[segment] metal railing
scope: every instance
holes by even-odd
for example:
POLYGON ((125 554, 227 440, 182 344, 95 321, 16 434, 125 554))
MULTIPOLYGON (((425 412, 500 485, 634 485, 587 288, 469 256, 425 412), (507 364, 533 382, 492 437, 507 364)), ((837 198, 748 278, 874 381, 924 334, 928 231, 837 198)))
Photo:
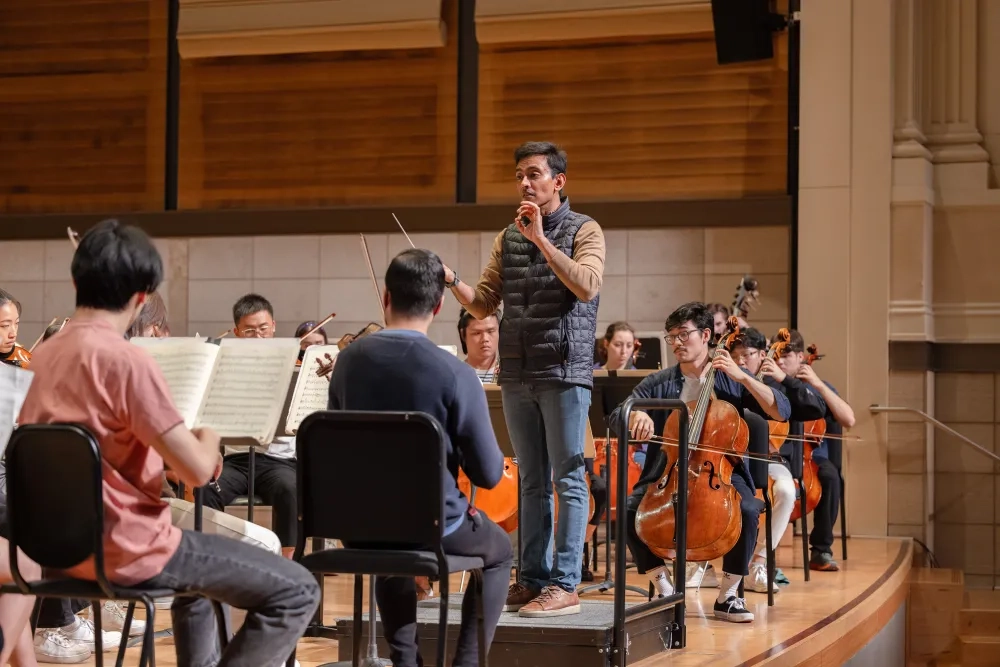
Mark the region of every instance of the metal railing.
POLYGON ((995 461, 1000 462, 1000 456, 988 450, 969 438, 924 412, 915 408, 872 405, 869 409, 873 412, 908 412, 919 416, 924 421, 931 424, 957 438, 995 461))

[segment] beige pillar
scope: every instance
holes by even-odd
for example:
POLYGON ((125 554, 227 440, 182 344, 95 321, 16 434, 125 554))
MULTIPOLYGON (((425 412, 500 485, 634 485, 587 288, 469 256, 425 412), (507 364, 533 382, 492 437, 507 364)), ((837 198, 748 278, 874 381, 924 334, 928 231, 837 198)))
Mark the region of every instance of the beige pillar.
POLYGON ((848 443, 846 461, 848 525, 852 535, 886 535, 887 525, 887 459, 884 418, 874 419, 867 406, 886 402, 888 394, 889 268, 890 212, 892 185, 893 113, 892 97, 893 15, 890 1, 846 0, 840 2, 804 3, 802 11, 801 160, 799 226, 799 327, 808 341, 815 341, 827 356, 815 366, 818 373, 833 384, 854 408, 858 424, 850 431, 864 439, 861 443, 848 443))

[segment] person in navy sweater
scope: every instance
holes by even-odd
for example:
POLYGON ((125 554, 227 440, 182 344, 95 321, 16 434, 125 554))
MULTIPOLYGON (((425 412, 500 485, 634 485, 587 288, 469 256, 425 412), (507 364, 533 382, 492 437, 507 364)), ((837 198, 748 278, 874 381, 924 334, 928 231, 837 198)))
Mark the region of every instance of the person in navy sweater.
MULTIPOLYGON (((714 335, 713 315, 704 303, 692 302, 678 308, 666 320, 666 340, 679 364, 645 377, 632 392, 632 398, 679 398, 687 403, 696 401, 710 368, 715 367, 714 384, 715 398, 732 404, 748 422, 769 418, 785 422, 791 414, 790 404, 784 394, 765 385, 736 364, 727 351, 721 349, 713 359, 710 343, 714 335)), ((754 485, 744 460, 731 458, 735 463, 731 480, 741 498, 741 532, 736 545, 723 557, 723 576, 714 609, 715 617, 732 622, 751 622, 754 618, 743 599, 736 596, 739 581, 747 574, 756 541, 759 515, 764 504, 754 496, 754 485)), ((664 561, 655 555, 638 537, 635 527, 636 511, 648 485, 656 484, 666 469, 667 455, 658 441, 650 441, 642 473, 629 498, 627 506, 628 545, 640 573, 647 574, 661 596, 673 593, 673 588, 666 574, 664 561)), ((657 410, 647 413, 635 409, 630 416, 629 430, 632 438, 641 441, 662 435, 669 411, 657 410)), ((703 563, 692 578, 688 578, 688 585, 700 586, 710 571, 703 563)), ((763 428, 763 438, 767 437, 766 423, 750 424, 751 438, 763 428)), ((621 405, 611 415, 610 421, 617 434, 621 405)), ((677 459, 675 447, 670 459, 677 459)))
MULTIPOLYGON (((441 260, 431 251, 414 249, 402 252, 393 259, 386 272, 383 300, 387 328, 353 342, 338 355, 330 379, 329 410, 421 411, 430 414, 444 427, 448 467, 445 474, 446 510, 443 545, 446 554, 483 558, 485 564, 483 590, 487 651, 506 600, 513 555, 508 534, 470 504, 456 482, 460 467, 477 488, 490 489, 498 485, 504 470, 503 456, 492 428, 485 393, 475 370, 428 339, 428 327, 441 309, 446 278, 441 260)), ((415 615, 417 588, 414 577, 377 577, 376 599, 394 667, 415 667, 422 664, 417 645, 415 615)), ((476 665, 478 660, 474 587, 466 589, 454 665, 476 665)))

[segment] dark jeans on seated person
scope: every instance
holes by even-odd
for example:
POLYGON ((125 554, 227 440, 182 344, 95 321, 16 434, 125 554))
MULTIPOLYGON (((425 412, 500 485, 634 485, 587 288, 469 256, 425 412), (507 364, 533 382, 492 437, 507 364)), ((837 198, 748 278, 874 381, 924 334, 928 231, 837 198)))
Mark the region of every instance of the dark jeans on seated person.
MULTIPOLYGON (((281 459, 268 456, 259 451, 255 455, 255 468, 254 493, 272 506, 272 529, 279 539, 282 547, 294 547, 297 527, 296 459, 281 459)), ((249 453, 225 456, 223 470, 218 483, 221 493, 209 485, 204 487, 204 506, 221 511, 238 497, 249 494, 249 453)))
MULTIPOLYGON (((492 642, 500 615, 506 602, 513 557, 510 539, 502 529, 481 513, 465 516, 459 528, 443 538, 442 545, 446 554, 457 556, 480 557, 484 560, 483 581, 483 603, 487 652, 492 642)), ((376 577, 376 600, 386 639, 390 649, 389 657, 394 667, 416 667, 423 664, 419 656, 416 615, 417 589, 413 576, 376 577)), ((478 665, 478 641, 474 587, 467 584, 462 607, 462 620, 453 663, 454 667, 470 667, 478 665)), ((363 544, 346 545, 356 548, 369 548, 363 544)), ((384 545, 372 548, 391 548, 384 545)))
POLYGON ((168 588, 177 592, 171 611, 178 666, 185 667, 278 667, 284 663, 303 634, 318 605, 319 588, 314 576, 299 564, 259 548, 225 537, 184 530, 179 548, 159 575, 137 586, 141 588, 168 588), (216 620, 210 598, 247 611, 244 623, 221 656, 216 620), (204 597, 181 596, 184 593, 194 593, 204 597))

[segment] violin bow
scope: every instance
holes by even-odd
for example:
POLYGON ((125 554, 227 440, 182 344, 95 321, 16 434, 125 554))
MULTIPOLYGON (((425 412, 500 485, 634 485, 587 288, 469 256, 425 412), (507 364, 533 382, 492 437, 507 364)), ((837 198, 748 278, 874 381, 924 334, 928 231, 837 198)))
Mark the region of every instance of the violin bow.
POLYGON ((74 249, 78 248, 79 242, 79 234, 72 229, 71 227, 67 227, 67 232, 69 239, 73 245, 74 249))
POLYGON ((364 233, 360 234, 362 247, 373 286, 376 293, 376 299, 382 314, 383 325, 385 325, 385 314, 383 302, 378 286, 372 262, 364 233))
POLYGON ((416 248, 416 247, 410 238, 400 222, 393 212, 392 215, 404 236, 411 246, 411 248, 416 248))
POLYGON ((321 328, 327 323, 331 321, 336 315, 334 312, 327 316, 327 317, 301 336, 299 340, 303 340, 317 331, 321 328))

